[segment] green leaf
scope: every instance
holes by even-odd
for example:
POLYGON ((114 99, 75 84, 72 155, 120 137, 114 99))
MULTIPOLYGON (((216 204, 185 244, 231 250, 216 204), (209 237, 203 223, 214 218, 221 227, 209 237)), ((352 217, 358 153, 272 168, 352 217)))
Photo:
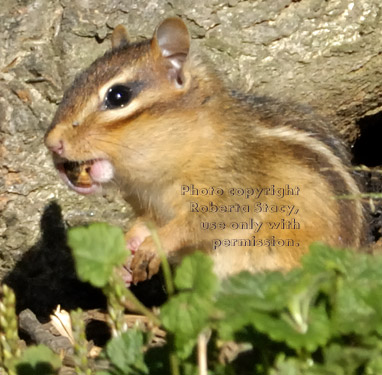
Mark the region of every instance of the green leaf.
POLYGON ((319 306, 318 308, 310 308, 306 331, 300 332, 296 326, 291 324, 284 314, 281 315, 281 319, 278 317, 274 318, 269 314, 254 314, 252 322, 253 326, 260 331, 268 335, 275 341, 285 342, 290 347, 294 349, 305 349, 310 352, 314 352, 319 346, 324 346, 329 339, 331 334, 329 321, 324 306, 319 306))
POLYGON ((177 269, 174 281, 176 286, 180 293, 172 297, 161 309, 161 320, 165 328, 174 334, 175 338, 175 347, 179 356, 185 358, 190 355, 195 344, 198 335, 208 324, 208 320, 213 308, 213 304, 214 294, 218 286, 218 281, 216 276, 213 272, 213 262, 208 256, 200 252, 197 252, 185 258, 177 269))
POLYGON ((366 368, 365 373, 369 375, 378 375, 382 373, 382 360, 381 353, 378 353, 378 355, 374 355, 369 362, 366 368))
POLYGON ((222 287, 217 296, 216 306, 222 315, 222 319, 216 322, 220 336, 226 340, 235 340, 235 334, 251 324, 254 318, 254 313, 267 312, 271 313, 276 312, 281 312, 287 305, 287 300, 288 290, 285 286, 285 276, 278 272, 251 274, 247 272, 243 272, 227 279, 223 282, 222 287))
POLYGON ((302 263, 305 270, 314 273, 328 272, 330 270, 340 273, 345 274, 349 268, 349 265, 353 262, 354 255, 352 251, 343 249, 335 249, 325 244, 318 242, 311 244, 309 253, 305 255, 302 259, 302 263))
POLYGON ((193 293, 185 292, 171 298, 161 309, 161 320, 165 328, 175 335, 175 345, 179 355, 183 358, 185 358, 190 354, 195 343, 198 335, 207 325, 208 318, 213 306, 211 301, 209 301, 193 293))
POLYGON ((246 326, 251 326, 275 340, 285 343, 292 348, 297 349, 304 348, 309 351, 315 351, 317 347, 326 343, 330 336, 330 326, 326 311, 322 306, 314 307, 318 295, 321 290, 327 288, 327 284, 332 282, 331 274, 310 274, 298 269, 286 274, 275 272, 256 274, 242 273, 232 277, 225 282, 218 296, 216 305, 225 318, 217 323, 220 335, 223 339, 230 340, 234 339, 237 332, 244 330, 246 326))
POLYGON ((59 357, 52 352, 49 348, 43 345, 29 347, 25 350, 22 355, 21 359, 17 360, 15 364, 17 375, 47 375, 56 374, 61 364, 59 357))
POLYGON ((218 306, 227 311, 237 312, 239 306, 248 309, 252 309, 264 311, 271 311, 280 309, 287 304, 288 298, 288 288, 285 277, 281 272, 271 272, 252 274, 243 271, 242 273, 232 276, 224 281, 221 290, 218 295, 218 306))
POLYGON ((94 286, 99 287, 103 287, 107 284, 114 267, 122 265, 125 261, 129 253, 126 247, 124 236, 121 229, 105 223, 95 223, 85 227, 78 227, 70 229, 68 233, 68 244, 72 249, 75 261, 76 270, 79 277, 82 281, 89 282, 94 286))
POLYGON ((174 280, 176 288, 179 290, 193 290, 201 296, 208 296, 213 295, 217 288, 218 282, 217 278, 213 271, 213 262, 210 257, 200 252, 195 252, 195 253, 185 258, 177 269, 174 280))
MULTIPOLYGON (((337 331, 340 334, 345 334, 356 333, 361 335, 369 333, 376 329, 378 321, 381 324, 382 315, 377 314, 371 303, 367 303, 367 296, 363 296, 363 294, 356 282, 350 285, 350 284, 346 282, 338 289, 333 309, 332 320, 333 330, 337 331)), ((377 294, 377 301, 380 300, 380 289, 377 294)), ((372 294, 371 289, 368 294, 372 294)))
POLYGON ((112 373, 116 375, 139 375, 148 374, 149 370, 144 362, 143 351, 143 334, 140 330, 132 329, 121 334, 121 336, 114 338, 110 341, 108 343, 106 347, 106 354, 114 369, 112 373))
POLYGON ((364 367, 374 353, 369 348, 355 347, 351 347, 344 345, 340 345, 335 343, 335 344, 330 345, 324 349, 324 363, 320 368, 328 368, 337 369, 336 373, 343 374, 357 374, 359 369, 364 367))
POLYGON ((372 255, 361 253, 357 253, 350 250, 332 249, 328 246, 317 243, 311 246, 311 250, 310 254, 306 255, 303 260, 304 269, 308 272, 332 272, 336 279, 332 289, 326 292, 330 299, 332 307, 332 320, 331 322, 333 333, 337 335, 355 333, 362 336, 376 330, 382 331, 382 301, 381 297, 382 283, 382 257, 379 255, 372 255))
POLYGON ((306 367, 307 366, 302 363, 296 358, 285 358, 285 356, 284 355, 280 355, 277 359, 275 364, 275 368, 270 370, 270 375, 306 375, 306 372, 304 371, 306 367))

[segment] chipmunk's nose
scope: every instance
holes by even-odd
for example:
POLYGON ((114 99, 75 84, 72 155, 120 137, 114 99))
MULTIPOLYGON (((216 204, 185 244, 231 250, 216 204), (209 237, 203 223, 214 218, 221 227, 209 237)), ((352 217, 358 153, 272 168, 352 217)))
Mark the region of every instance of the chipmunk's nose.
POLYGON ((63 140, 61 138, 53 137, 55 136, 51 134, 53 133, 48 133, 46 137, 45 138, 45 144, 48 149, 52 152, 57 154, 61 156, 64 152, 65 149, 63 140))
POLYGON ((64 151, 64 144, 62 140, 59 140, 56 144, 48 145, 48 149, 53 152, 59 155, 62 155, 64 151))

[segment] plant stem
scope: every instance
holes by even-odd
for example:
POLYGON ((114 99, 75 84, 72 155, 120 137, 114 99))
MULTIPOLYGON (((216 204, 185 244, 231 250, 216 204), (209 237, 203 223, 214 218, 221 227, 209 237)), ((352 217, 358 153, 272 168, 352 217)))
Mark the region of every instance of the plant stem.
POLYGON ((180 375, 179 364, 179 360, 177 356, 176 352, 174 348, 174 339, 173 335, 168 334, 168 340, 170 348, 169 359, 170 363, 171 375, 180 375))
POLYGON ((162 325, 159 319, 147 308, 143 305, 129 289, 126 289, 125 294, 126 292, 126 297, 129 301, 133 303, 137 311, 146 316, 154 325, 158 326, 162 325))
POLYGON ((207 375, 208 373, 207 360, 207 347, 208 337, 209 335, 205 332, 201 332, 198 336, 197 349, 198 347, 198 359, 199 375, 207 375))
POLYGON ((170 296, 174 294, 174 286, 172 278, 171 271, 166 255, 165 251, 164 251, 157 231, 155 227, 152 223, 148 223, 146 224, 149 229, 151 233, 152 238, 156 246, 161 260, 162 268, 166 286, 166 289, 169 296, 170 296))
MULTIPOLYGON (((149 229, 151 233, 152 238, 156 246, 159 256, 161 260, 162 268, 166 286, 166 289, 169 296, 173 295, 175 291, 170 267, 167 258, 166 254, 163 248, 155 226, 151 222, 146 224, 149 229)), ((174 347, 174 337, 169 334, 168 339, 171 350, 170 349, 169 358, 171 371, 171 375, 180 375, 179 360, 174 347)))

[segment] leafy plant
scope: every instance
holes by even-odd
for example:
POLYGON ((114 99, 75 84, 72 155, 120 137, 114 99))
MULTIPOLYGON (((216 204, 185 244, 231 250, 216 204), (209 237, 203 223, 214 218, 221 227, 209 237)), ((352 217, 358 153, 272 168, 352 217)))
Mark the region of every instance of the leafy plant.
POLYGON ((0 319, 0 374, 16 375, 51 375, 56 374, 61 364, 60 359, 48 348, 44 346, 30 347, 22 352, 19 343, 19 338, 17 332, 17 319, 15 311, 15 296, 12 290, 3 284, 0 288, 0 319))
POLYGON ((68 244, 72 249, 75 261, 77 274, 82 281, 91 283, 93 285, 101 288, 106 286, 113 271, 114 267, 123 265, 128 255, 122 230, 120 228, 111 226, 105 223, 95 223, 88 227, 79 227, 73 228, 69 231, 68 244))
POLYGON ((50 375, 55 374, 61 365, 61 362, 57 355, 56 355, 48 348, 40 344, 39 346, 27 348, 23 353, 20 359, 15 362, 15 368, 18 375, 50 375))
MULTIPOLYGON (((157 375, 161 374, 186 375, 207 372, 202 367, 201 356, 206 355, 209 375, 253 374, 266 375, 378 375, 382 373, 382 257, 347 250, 333 249, 319 243, 312 245, 310 253, 303 258, 301 267, 287 273, 269 272, 253 274, 244 271, 221 282, 214 276, 211 258, 199 252, 185 258, 180 266, 176 268, 174 278, 166 271, 166 283, 171 290, 168 301, 162 306, 159 315, 155 315, 140 304, 120 280, 114 269, 124 263, 128 254, 121 231, 106 224, 95 224, 88 227, 69 230, 69 243, 72 248, 79 277, 101 287, 108 297, 110 321, 114 336, 104 349, 103 357, 110 362, 109 370, 98 371, 96 375, 157 375), (160 347, 151 345, 151 334, 136 328, 128 330, 123 321, 123 306, 127 300, 132 301, 149 318, 152 326, 160 326, 167 331, 166 344, 160 347), (207 341, 209 346, 203 348, 201 343, 207 341)), ((1 336, 0 344, 4 368, 11 374, 23 374, 17 364, 30 364, 31 370, 41 363, 43 354, 28 351, 21 355, 7 351, 5 336, 11 341, 15 338, 6 331, 16 329, 11 325, 1 324, 6 333, 1 336), (11 356, 19 356, 14 362, 11 356)), ((51 364, 50 371, 55 371, 57 364, 47 353, 44 360, 51 364)), ((0 307, 0 323, 5 316, 12 316, 9 305, 7 314, 0 307)), ((82 368, 83 373, 92 373, 82 368)))

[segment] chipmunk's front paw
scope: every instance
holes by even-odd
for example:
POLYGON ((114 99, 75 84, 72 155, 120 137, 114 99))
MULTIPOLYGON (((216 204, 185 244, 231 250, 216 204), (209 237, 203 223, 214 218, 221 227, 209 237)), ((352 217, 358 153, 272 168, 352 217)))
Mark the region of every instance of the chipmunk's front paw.
POLYGON ((126 287, 128 288, 130 287, 133 280, 132 275, 131 268, 130 270, 129 262, 128 262, 123 266, 119 267, 117 270, 117 272, 124 282, 126 287))
POLYGON ((125 234, 126 244, 127 247, 131 252, 133 255, 137 251, 145 240, 146 238, 150 236, 150 232, 144 224, 138 223, 140 224, 135 225, 129 232, 125 234))
POLYGON ((155 246, 148 246, 151 238, 147 238, 135 253, 131 263, 131 267, 133 283, 135 283, 149 279, 155 274, 159 271, 161 261, 156 251, 151 249, 155 248, 155 246))

